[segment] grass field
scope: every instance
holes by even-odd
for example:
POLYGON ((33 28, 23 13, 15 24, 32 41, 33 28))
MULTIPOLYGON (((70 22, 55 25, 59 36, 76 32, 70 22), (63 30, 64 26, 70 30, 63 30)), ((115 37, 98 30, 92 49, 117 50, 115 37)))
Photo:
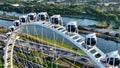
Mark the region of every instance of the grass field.
POLYGON ((59 47, 64 49, 69 50, 80 53, 81 54, 86 55, 83 51, 72 45, 67 44, 60 42, 58 42, 58 41, 47 38, 39 36, 33 35, 28 34, 30 35, 27 34, 22 34, 25 36, 22 36, 23 41, 24 40, 36 42, 46 44, 50 46, 54 46, 59 47))

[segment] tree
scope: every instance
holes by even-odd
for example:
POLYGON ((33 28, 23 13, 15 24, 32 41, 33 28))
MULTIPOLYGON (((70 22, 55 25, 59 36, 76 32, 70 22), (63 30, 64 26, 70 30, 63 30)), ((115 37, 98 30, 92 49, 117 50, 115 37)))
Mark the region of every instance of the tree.
POLYGON ((120 37, 120 34, 118 32, 117 34, 116 32, 115 37, 120 37))

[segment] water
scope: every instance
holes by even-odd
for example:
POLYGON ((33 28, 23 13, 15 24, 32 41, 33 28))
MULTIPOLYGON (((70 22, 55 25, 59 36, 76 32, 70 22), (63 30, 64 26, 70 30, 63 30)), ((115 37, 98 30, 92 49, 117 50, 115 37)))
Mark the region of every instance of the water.
POLYGON ((117 43, 113 41, 102 39, 104 38, 98 38, 97 45, 97 47, 101 49, 103 52, 108 53, 108 52, 118 50, 120 55, 120 43, 117 43))
POLYGON ((0 20, 0 26, 5 26, 8 30, 9 26, 11 26, 13 24, 12 21, 0 20))

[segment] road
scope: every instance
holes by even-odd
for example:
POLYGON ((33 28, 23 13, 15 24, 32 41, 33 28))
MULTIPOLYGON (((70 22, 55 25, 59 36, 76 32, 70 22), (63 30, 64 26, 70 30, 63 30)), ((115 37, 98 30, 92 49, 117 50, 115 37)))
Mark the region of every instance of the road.
MULTIPOLYGON (((45 68, 43 66, 30 61, 23 58, 17 57, 19 56, 14 55, 14 60, 15 58, 18 63, 20 62, 24 64, 24 66, 27 66, 24 68, 45 68)), ((0 54, 3 55, 4 55, 4 53, 2 49, 0 49, 0 54)))
POLYGON ((23 58, 17 57, 19 56, 14 56, 14 57, 17 61, 18 62, 22 62, 24 64, 25 68, 45 68, 43 66, 32 62, 23 58))

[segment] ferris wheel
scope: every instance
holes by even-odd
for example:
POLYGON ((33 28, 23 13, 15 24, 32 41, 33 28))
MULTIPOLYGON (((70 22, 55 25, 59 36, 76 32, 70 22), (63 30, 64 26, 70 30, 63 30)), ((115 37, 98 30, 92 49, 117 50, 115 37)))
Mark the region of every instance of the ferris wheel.
POLYGON ((60 65, 65 66, 70 66, 70 65, 74 64, 78 67, 80 66, 76 64, 76 62, 80 62, 83 63, 83 68, 89 68, 91 65, 96 68, 118 68, 120 67, 119 62, 120 64, 120 55, 119 55, 117 50, 112 52, 106 53, 102 52, 96 45, 97 41, 97 38, 95 33, 89 34, 84 37, 78 33, 77 21, 72 21, 66 24, 66 26, 63 26, 63 24, 62 17, 59 15, 54 15, 49 18, 47 12, 41 12, 37 14, 35 13, 30 13, 26 15, 20 16, 19 19, 14 21, 12 26, 9 27, 10 33, 9 31, 6 35, 7 39, 5 42, 6 42, 6 45, 4 49, 4 57, 3 55, 4 61, 4 68, 59 68, 60 65), (67 51, 70 49, 62 49, 66 46, 69 48, 75 47, 76 48, 79 50, 82 50, 88 57, 83 56, 83 54, 77 54, 72 51, 67 51), (67 62, 68 60, 75 62, 71 64, 67 62), (57 62, 58 58, 59 59, 61 60, 58 61, 62 63, 59 63, 57 62), (62 65, 65 64, 63 61, 65 61, 66 63, 66 65, 62 65), (88 60, 85 62, 83 61, 88 60), (64 58, 64 59, 60 59, 62 58, 64 58), (83 59, 85 60, 80 60, 83 59), (74 55, 75 53, 75 57, 74 55), (49 59, 49 63, 48 61, 49 59))

